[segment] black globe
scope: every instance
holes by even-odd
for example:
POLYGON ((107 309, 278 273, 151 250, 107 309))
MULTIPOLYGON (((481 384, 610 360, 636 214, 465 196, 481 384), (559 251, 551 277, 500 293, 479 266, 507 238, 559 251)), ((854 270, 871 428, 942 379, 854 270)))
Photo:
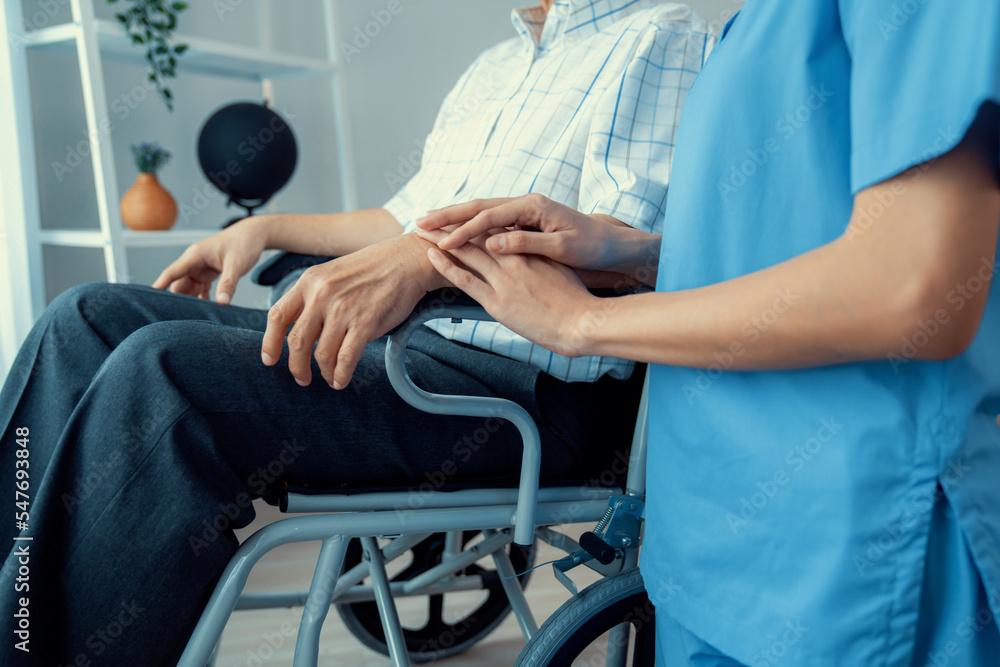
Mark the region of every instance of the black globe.
POLYGON ((297 142, 290 126, 280 115, 263 105, 249 102, 240 102, 223 107, 210 116, 201 130, 198 142, 198 156, 201 167, 207 178, 234 203, 253 209, 266 202, 290 180, 297 162, 297 142))

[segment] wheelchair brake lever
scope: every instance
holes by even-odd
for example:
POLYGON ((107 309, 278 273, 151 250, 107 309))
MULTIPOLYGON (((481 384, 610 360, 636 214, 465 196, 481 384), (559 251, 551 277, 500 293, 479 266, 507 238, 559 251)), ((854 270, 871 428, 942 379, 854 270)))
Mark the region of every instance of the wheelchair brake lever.
POLYGON ((577 595, 577 587, 568 576, 566 572, 581 564, 586 564, 594 570, 606 575, 615 573, 613 564, 617 561, 620 571, 626 550, 639 547, 642 522, 644 514, 644 501, 640 496, 627 495, 610 498, 608 510, 593 531, 582 533, 579 542, 581 549, 553 563, 554 576, 573 594, 577 595), (590 564, 590 560, 595 560, 596 564, 590 564))
POLYGON ((586 551, 582 550, 565 557, 553 563, 553 573, 556 579, 575 596, 578 594, 578 588, 565 572, 592 559, 592 557, 586 551))

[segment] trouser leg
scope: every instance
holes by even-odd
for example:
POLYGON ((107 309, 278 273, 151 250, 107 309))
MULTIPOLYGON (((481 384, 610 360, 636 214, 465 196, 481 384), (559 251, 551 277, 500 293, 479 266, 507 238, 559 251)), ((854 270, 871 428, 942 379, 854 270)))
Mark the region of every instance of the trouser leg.
MULTIPOLYGON (((260 330, 266 326, 266 311, 231 307, 139 286, 91 283, 69 289, 54 300, 35 324, 21 348, 0 392, 0 440, 3 459, 0 463, 0 490, 14 490, 16 472, 13 447, 16 429, 27 429, 31 448, 30 469, 33 477, 43 470, 70 416, 99 369, 114 349, 135 331, 154 322, 170 320, 204 320, 232 326, 260 330)), ((0 542, 4 553, 17 531, 12 521, 0 522, 0 542)))
MULTIPOLYGON (((990 600, 966 544, 965 539, 951 505, 944 494, 939 494, 933 512, 922 591, 920 616, 917 629, 912 667, 978 667, 1000 664, 1000 634, 996 620, 990 606, 990 600)), ((1000 592, 994 591, 991 596, 998 598, 1000 592)))
POLYGON ((742 664, 726 656, 685 628, 673 618, 664 612, 656 615, 656 664, 668 667, 743 667, 742 664))
MULTIPOLYGON (((8 642, 0 643, 0 664, 60 664, 84 658, 106 664, 172 664, 178 657, 219 573, 236 549, 230 528, 244 526, 254 516, 247 500, 274 483, 317 483, 325 486, 421 484, 429 475, 460 479, 517 475, 521 442, 514 428, 491 419, 443 417, 417 412, 395 397, 382 370, 383 340, 369 346, 360 365, 358 389, 335 392, 320 381, 301 389, 287 371, 285 358, 269 369, 259 362, 262 333, 204 322, 176 321, 146 325, 119 343, 93 377, 58 439, 32 505, 30 599, 33 634, 30 662, 8 642)), ((468 369, 492 364, 493 354, 464 350, 478 360, 459 369, 431 356, 440 352, 437 334, 420 332, 415 341, 428 340, 427 353, 416 350, 407 357, 410 374, 428 390, 483 395, 496 393, 468 369)), ((558 476, 567 457, 546 431, 543 470, 558 476)), ((0 590, 10 591, 18 574, 18 560, 11 556, 0 573, 0 590)), ((18 605, 13 595, 0 596, 0 617, 10 624, 18 605)))

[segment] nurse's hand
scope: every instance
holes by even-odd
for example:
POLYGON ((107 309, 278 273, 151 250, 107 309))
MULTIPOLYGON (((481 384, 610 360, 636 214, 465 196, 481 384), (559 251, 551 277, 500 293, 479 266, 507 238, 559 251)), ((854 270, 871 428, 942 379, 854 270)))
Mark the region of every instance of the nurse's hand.
POLYGON ((499 255, 484 250, 474 244, 465 244, 446 253, 436 248, 428 249, 427 254, 433 266, 447 280, 479 302, 497 321, 541 346, 565 356, 576 357, 584 354, 580 347, 586 327, 593 325, 594 318, 607 317, 607 307, 603 300, 591 295, 572 269, 543 257, 528 255, 499 255))
POLYGON ((451 232, 437 243, 442 250, 453 250, 484 234, 492 234, 484 246, 495 254, 531 254, 540 255, 577 269, 610 271, 634 276, 641 267, 654 276, 660 237, 635 230, 608 216, 588 216, 536 193, 516 198, 478 200, 433 211, 417 222, 418 233, 431 240, 428 232, 448 228, 451 232))

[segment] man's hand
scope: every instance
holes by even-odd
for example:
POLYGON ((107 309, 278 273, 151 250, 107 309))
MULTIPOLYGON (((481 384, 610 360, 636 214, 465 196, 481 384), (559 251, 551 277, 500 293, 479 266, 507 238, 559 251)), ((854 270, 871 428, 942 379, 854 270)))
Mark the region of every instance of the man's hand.
POLYGON ((229 304, 241 277, 252 269, 268 245, 266 229, 252 218, 248 218, 204 240, 191 245, 158 276, 152 287, 159 289, 168 289, 174 293, 187 294, 208 300, 212 282, 219 278, 216 290, 216 300, 222 304, 229 304))
POLYGON ((289 350, 289 370, 301 386, 309 385, 312 380, 310 361, 314 357, 326 382, 334 389, 341 389, 347 386, 367 344, 403 322, 427 291, 448 285, 427 262, 426 250, 431 244, 409 234, 379 243, 336 260, 307 269, 293 288, 270 309, 262 350, 262 360, 265 365, 274 365, 280 356, 286 333, 289 350))

